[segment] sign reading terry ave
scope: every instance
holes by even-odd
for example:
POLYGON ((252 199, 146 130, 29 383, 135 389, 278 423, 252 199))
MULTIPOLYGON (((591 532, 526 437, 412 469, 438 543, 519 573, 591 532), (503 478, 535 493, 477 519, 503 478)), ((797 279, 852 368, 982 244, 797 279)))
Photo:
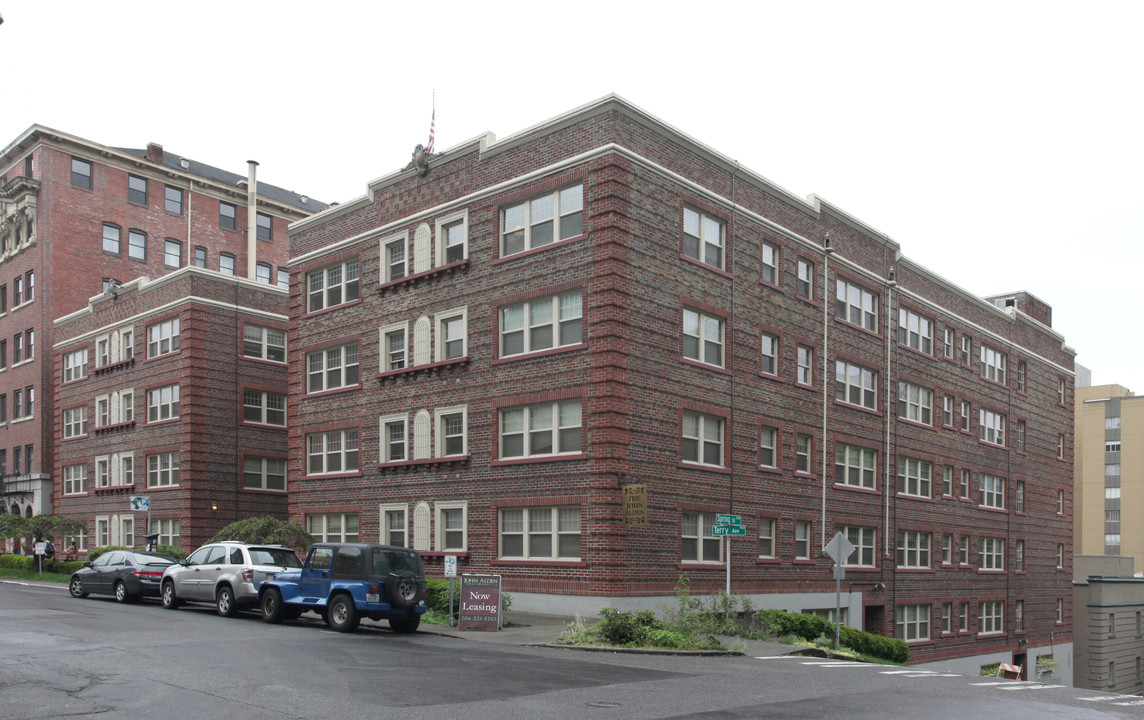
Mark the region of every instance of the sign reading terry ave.
POLYGON ((479 629, 498 630, 500 626, 501 575, 462 574, 461 581, 460 603, 458 625, 458 629, 479 629))

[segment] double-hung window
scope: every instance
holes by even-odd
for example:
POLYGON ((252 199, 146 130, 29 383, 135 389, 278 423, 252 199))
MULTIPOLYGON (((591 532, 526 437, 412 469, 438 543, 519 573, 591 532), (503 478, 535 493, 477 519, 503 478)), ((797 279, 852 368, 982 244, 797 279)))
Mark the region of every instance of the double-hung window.
POLYGON ((250 490, 262 490, 280 492, 286 492, 286 460, 281 458, 246 456, 243 462, 243 488, 250 490))
POLYGON ((132 229, 128 231, 129 245, 129 257, 135 259, 142 260, 146 260, 146 234, 138 230, 132 229))
POLYGON ((164 239, 164 266, 176 268, 182 266, 182 242, 171 238, 164 239))
POLYGON ((775 550, 775 536, 776 522, 774 518, 760 518, 759 543, 759 549, 758 556, 764 558, 772 558, 776 557, 775 550))
POLYGON ((876 529, 872 527, 850 526, 836 526, 836 532, 842 532, 855 548, 847 558, 844 564, 850 567, 875 567, 875 549, 876 529))
POLYGON ((557 295, 507 306, 501 308, 501 356, 505 357, 529 353, 556 347, 562 347, 582 343, 582 293, 578 290, 557 295))
POLYGON ((836 363, 836 399, 841 402, 867 408, 873 410, 877 410, 876 388, 878 372, 840 359, 836 363))
POLYGON ((796 437, 796 442, 795 453, 796 463, 795 470, 799 473, 809 474, 812 451, 812 435, 799 433, 796 437))
POLYGON ((306 515, 306 530, 321 542, 359 542, 359 515, 355 513, 333 513, 329 514, 306 515))
POLYGON ((978 473, 979 482, 980 504, 983 507, 1005 509, 1005 478, 985 473, 978 473))
POLYGON ((717 563, 721 561, 722 542, 720 538, 713 535, 714 515, 709 513, 686 512, 682 513, 682 548, 681 559, 685 562, 696 562, 717 563))
POLYGON ((953 427, 954 407, 954 398, 948 394, 943 397, 943 424, 947 427, 953 427))
POLYGON ((91 190, 93 186, 92 178, 93 174, 93 167, 91 162, 83 159, 73 157, 71 160, 71 182, 72 186, 87 190, 91 190))
POLYGON ((1004 557, 1004 550, 1005 542, 1004 538, 996 537, 981 537, 979 540, 979 568, 983 570, 1005 570, 1004 557))
POLYGON ((722 269, 724 265, 724 225, 721 221, 705 213, 684 207, 684 255, 714 267, 722 269))
POLYGON ((578 506, 545 507, 501 508, 499 512, 499 557, 517 559, 556 560, 580 560, 581 532, 581 512, 578 506))
POLYGON ((64 358, 63 381, 67 382, 80 379, 87 376, 88 362, 88 348, 82 349, 65 354, 64 358))
POLYGON ((877 332, 878 298, 872 292, 860 286, 842 278, 838 278, 836 285, 836 314, 840 319, 873 332, 877 332))
POLYGON ((799 384, 804 385, 811 385, 813 381, 813 358, 814 352, 812 348, 804 345, 797 345, 796 357, 797 366, 796 379, 799 384))
MULTIPOLYGON (((102 247, 104 251, 118 255, 121 253, 121 228, 115 225, 104 223, 102 226, 102 247)), ((20 300, 17 295, 15 304, 20 305, 20 300)))
POLYGON ((1003 601, 987 601, 979 603, 979 614, 978 618, 979 622, 978 635, 996 634, 1004 633, 1004 626, 1005 604, 1003 601))
POLYGON ((307 392, 312 393, 328 390, 356 386, 359 382, 359 346, 355 343, 313 352, 307 354, 307 392))
POLYGON ((778 336, 768 333, 763 332, 761 336, 761 373, 769 375, 777 375, 778 371, 778 363, 779 341, 778 336))
POLYGON ((724 431, 725 421, 722 417, 689 411, 684 411, 682 421, 682 454, 684 462, 720 467, 724 467, 724 431))
POLYGON ((464 210, 436 220, 437 254, 437 265, 445 265, 460 261, 468 257, 468 245, 467 241, 468 221, 467 211, 464 210))
POLYGON ((230 203, 220 201, 219 206, 219 228, 227 230, 235 230, 237 227, 237 219, 236 206, 230 203))
POLYGON ((910 605, 901 605, 896 608, 896 638, 908 642, 930 640, 930 621, 931 605, 912 604, 910 605))
MULTIPOLYGON (((465 551, 467 547, 467 502, 461 502, 436 503, 437 525, 436 541, 438 550, 447 551, 465 551)), ((558 515, 558 544, 562 539, 567 546, 564 550, 571 552, 573 543, 570 538, 574 534, 571 514, 567 513, 563 516, 564 526, 560 527, 560 519, 558 515)), ((579 515, 577 511, 576 526, 579 521, 579 515)), ((578 555, 578 541, 576 541, 578 555)))
POLYGON ((286 362, 286 334, 285 330, 246 324, 243 331, 243 356, 248 357, 282 363, 286 362))
POLYGON ((66 439, 86 435, 88 430, 87 406, 81 406, 63 410, 63 437, 66 439))
POLYGON ((179 414, 179 404, 180 386, 175 384, 165 386, 148 390, 147 394, 148 404, 148 422, 157 422, 177 418, 179 414))
POLYGON ((154 357, 174 352, 179 350, 180 344, 179 336, 180 332, 180 319, 176 317, 147 327, 148 339, 148 357, 154 357))
POLYGON ((931 538, 931 533, 919 531, 898 531, 897 564, 899 568, 929 568, 931 560, 930 550, 931 538))
POLYGON ((760 436, 760 466, 772 468, 777 467, 778 432, 776 428, 766 426, 761 429, 760 436))
POLYGON ((309 475, 327 474, 359 471, 359 434, 357 429, 347 429, 334 431, 314 433, 307 436, 307 469, 309 475))
POLYGON ((720 367, 724 365, 724 319, 707 313, 684 308, 683 313, 683 354, 685 358, 720 367))
POLYGON ((944 330, 943 351, 944 357, 948 359, 953 359, 954 355, 954 330, 951 328, 945 328, 944 330))
POLYGON ((796 289, 797 294, 801 297, 809 299, 813 299, 814 271, 814 264, 807 260, 800 258, 797 262, 796 289))
POLYGON ((285 394, 249 389, 244 389, 244 398, 243 416, 244 422, 284 427, 286 423, 286 398, 285 394))
POLYGON ((357 300, 359 296, 359 263, 356 258, 307 273, 308 301, 308 311, 313 312, 357 300))
POLYGON ((272 217, 259 211, 256 215, 256 235, 259 240, 268 241, 273 241, 272 226, 272 217))
POLYGON ((402 278, 409 274, 408 269, 409 265, 408 250, 408 235, 404 233, 401 235, 383 242, 381 259, 384 282, 394 281, 402 278))
POLYGON ((178 452, 165 452, 147 456, 148 468, 147 486, 151 488, 175 486, 179 485, 179 478, 180 458, 178 452))
POLYGON ((164 208, 166 212, 181 215, 183 214, 183 190, 166 184, 164 194, 164 208))
POLYGON ((87 466, 83 464, 64 466, 64 486, 63 490, 65 495, 83 494, 87 492, 87 466))
POLYGON ((980 413, 979 436, 982 441, 999 446, 1005 446, 1005 434, 1006 416, 1000 413, 991 410, 981 409, 980 413))
MULTIPOLYGON (((932 354, 933 334, 933 320, 901 307, 899 313, 899 325, 898 342, 928 355, 932 354)), ((947 330, 947 341, 951 341, 950 335, 951 331, 947 330)), ((952 347, 948 346, 948 352, 952 352, 952 347)))
POLYGON ((383 372, 403 369, 409 364, 408 327, 406 323, 400 323, 379 329, 381 361, 383 372))
POLYGON ((899 381, 898 413, 900 418, 926 425, 932 425, 933 390, 909 382, 899 381))
POLYGON ((453 360, 465 357, 467 353, 467 308, 459 308, 440 313, 435 316, 437 332, 436 358, 438 362, 453 360))
POLYGON ((773 285, 778 285, 779 281, 778 271, 779 255, 779 249, 774 245, 763 241, 762 246, 762 280, 767 283, 773 285))
POLYGON ((932 465, 931 461, 902 456, 898 456, 898 494, 918 497, 932 497, 932 465))
POLYGON ((436 423, 436 457, 458 456, 467 454, 467 435, 466 431, 467 419, 467 406, 458 406, 447 408, 438 408, 435 413, 436 423))
POLYGON ((836 454, 835 479, 837 484, 870 489, 875 489, 875 474, 877 458, 877 451, 868 448, 842 443, 836 443, 836 454))
POLYGON ((581 400, 577 398, 553 402, 500 409, 500 458, 505 459, 582 453, 582 437, 581 400))
POLYGON ((408 417, 403 414, 383 417, 379 419, 380 445, 380 456, 383 463, 401 462, 409 458, 408 417))
POLYGON ((980 366, 981 375, 987 379, 1004 385, 1006 381, 1006 355, 1003 353, 985 344, 980 344, 980 366))
POLYGON ((578 236, 583 233, 583 185, 576 185, 517 204, 504 208, 501 213, 501 256, 508 256, 578 236))

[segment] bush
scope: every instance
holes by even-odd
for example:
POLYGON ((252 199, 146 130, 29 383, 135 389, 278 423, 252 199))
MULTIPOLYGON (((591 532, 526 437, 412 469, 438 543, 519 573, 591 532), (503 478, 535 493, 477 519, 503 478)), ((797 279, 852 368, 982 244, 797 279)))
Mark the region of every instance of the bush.
POLYGON ((651 647, 673 649, 685 649, 691 646, 690 640, 685 636, 680 633, 666 629, 656 629, 647 631, 646 643, 651 647))
MULTIPOLYGON (((813 644, 818 644, 819 639, 825 637, 832 645, 835 629, 834 624, 821 617, 797 613, 788 613, 778 610, 761 610, 756 613, 757 621, 767 634, 775 637, 793 636, 813 644)), ((868 656, 904 664, 909 658, 909 649, 904 641, 854 629, 847 626, 842 626, 839 630, 839 642, 844 647, 868 656)))
MULTIPOLYGON (((447 616, 449 612, 449 579, 437 578, 426 578, 427 592, 426 605, 429 610, 439 612, 447 616)), ((458 614, 459 600, 459 583, 454 583, 453 612, 454 618, 458 614)))
POLYGON ((649 610, 627 611, 619 611, 614 608, 606 607, 599 612, 603 619, 596 627, 597 633, 604 639, 614 645, 626 646, 632 644, 640 644, 646 642, 651 631, 662 630, 664 625, 656 618, 654 611, 649 610))
POLYGON ((0 567, 12 569, 25 570, 31 570, 35 569, 34 561, 34 557, 30 556, 10 554, 0 555, 0 567))

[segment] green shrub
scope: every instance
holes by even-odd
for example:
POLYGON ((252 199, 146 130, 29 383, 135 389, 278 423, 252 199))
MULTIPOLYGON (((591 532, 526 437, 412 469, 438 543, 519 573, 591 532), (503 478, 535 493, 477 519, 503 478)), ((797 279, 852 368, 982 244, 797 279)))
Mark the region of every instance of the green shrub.
POLYGON ((685 636, 678 632, 666 629, 655 629, 647 631, 646 644, 652 647, 658 648, 675 649, 682 649, 689 648, 691 644, 690 640, 685 636))
MULTIPOLYGON (((428 609, 439 612, 447 616, 449 612, 449 580, 441 578, 426 578, 427 592, 426 604, 428 609)), ((453 612, 454 618, 458 614, 459 600, 459 583, 454 583, 453 612)))
POLYGON ((654 630, 663 630, 663 625, 656 617, 654 611, 649 610, 627 611, 619 611, 614 608, 606 607, 599 612, 603 619, 595 628, 601 637, 614 645, 624 646, 632 644, 640 644, 646 642, 650 632, 654 630))
POLYGON ((0 555, 0 567, 22 570, 31 570, 35 569, 34 561, 34 557, 30 556, 10 554, 0 555))

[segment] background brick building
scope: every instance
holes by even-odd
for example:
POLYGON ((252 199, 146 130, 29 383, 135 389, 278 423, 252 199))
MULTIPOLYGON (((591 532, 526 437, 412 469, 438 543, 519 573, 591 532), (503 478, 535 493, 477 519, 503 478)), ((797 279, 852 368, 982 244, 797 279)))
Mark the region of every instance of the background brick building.
POLYGON ((613 95, 501 140, 486 135, 371 183, 366 195, 291 226, 290 501, 292 516, 323 537, 411 544, 440 572, 439 556, 457 553, 463 570, 501 573, 517 607, 553 612, 660 606, 684 576, 695 593, 722 590, 730 562, 732 591, 766 607, 832 613, 835 587, 824 545, 840 531, 858 547, 848 559, 842 602, 848 624, 908 639, 916 662, 944 661, 964 670, 1055 644, 1058 660, 1070 655, 1072 351, 1051 328, 1051 308, 1025 292, 981 299, 903 256, 896 242, 816 196, 804 201, 613 95), (621 500, 628 485, 646 490, 647 524, 624 525, 621 500), (716 513, 741 514, 748 536, 725 540, 712 534, 716 513))

